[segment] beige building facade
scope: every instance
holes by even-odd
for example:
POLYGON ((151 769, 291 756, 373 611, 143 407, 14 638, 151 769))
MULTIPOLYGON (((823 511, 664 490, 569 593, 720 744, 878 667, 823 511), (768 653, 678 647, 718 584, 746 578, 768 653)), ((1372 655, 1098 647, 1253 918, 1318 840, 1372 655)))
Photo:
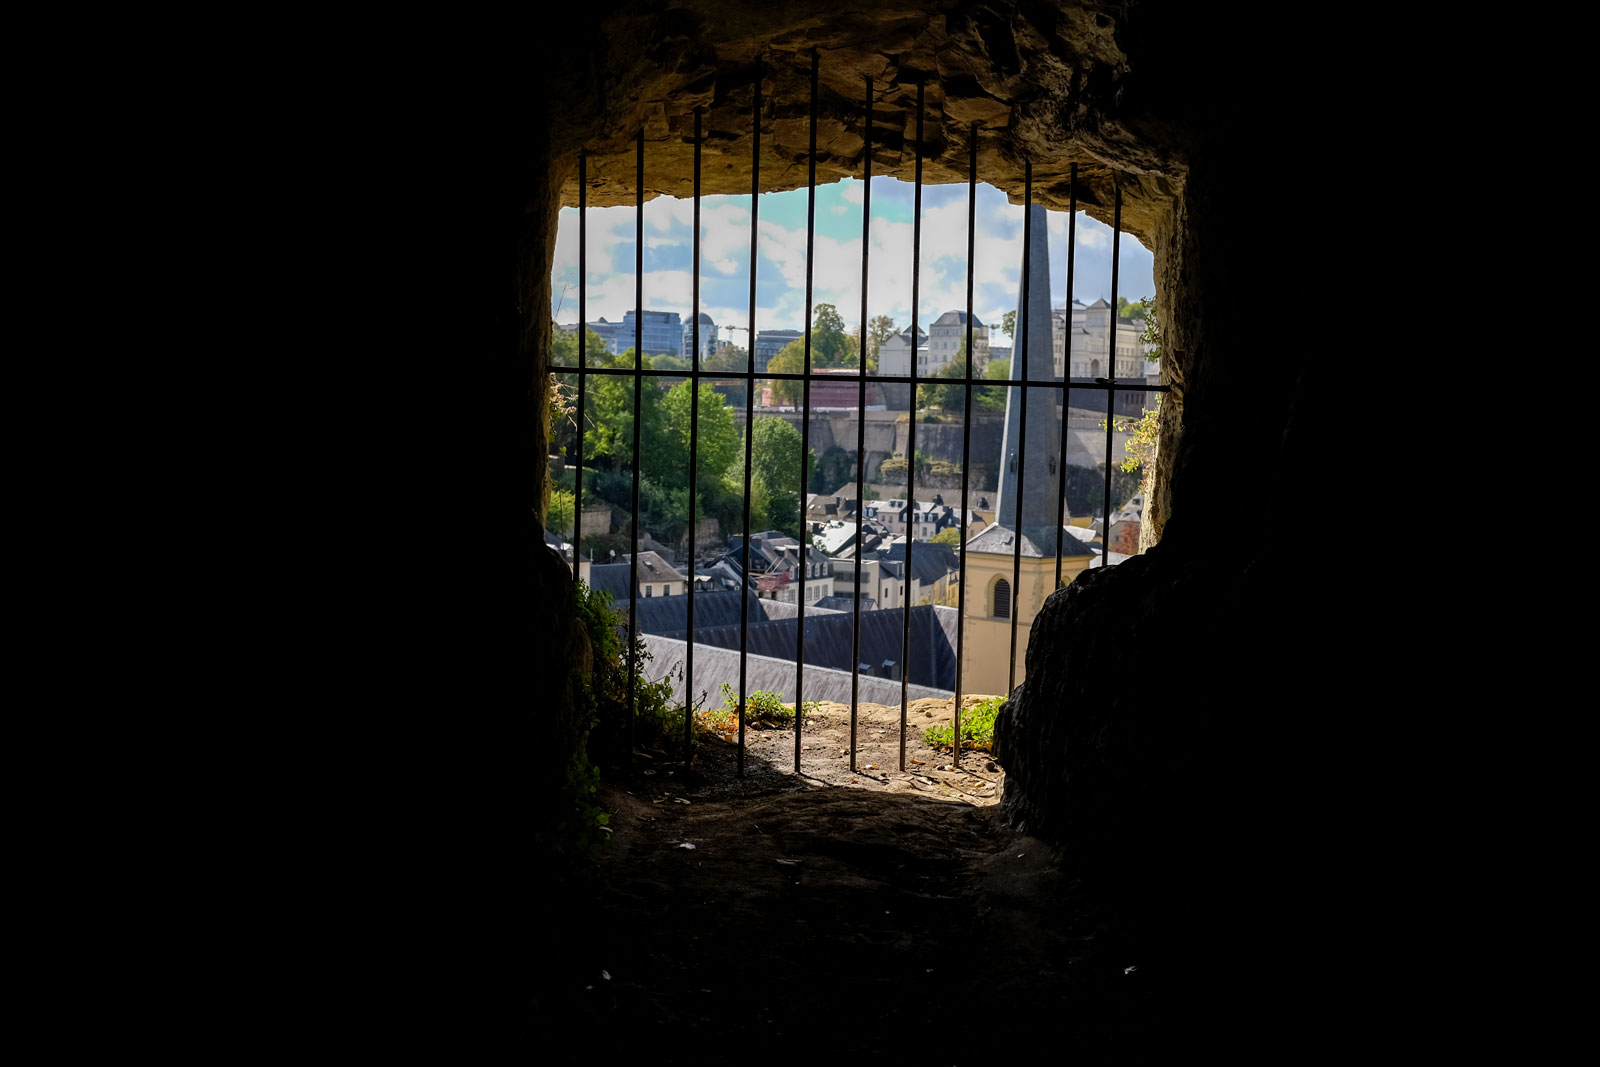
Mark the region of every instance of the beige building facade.
MULTIPOLYGON (((962 624, 965 630, 962 669, 962 687, 964 693, 1006 695, 1009 689, 1012 618, 1017 619, 1015 683, 1021 685, 1025 674, 1025 656, 1032 624, 1047 597, 1057 589, 1054 545, 1036 546, 1024 537, 1018 575, 1014 550, 1015 533, 995 524, 968 543, 966 555, 966 583, 962 601, 962 624)), ((1075 537, 1063 537, 1061 583, 1064 587, 1089 567, 1094 555, 1075 537)))

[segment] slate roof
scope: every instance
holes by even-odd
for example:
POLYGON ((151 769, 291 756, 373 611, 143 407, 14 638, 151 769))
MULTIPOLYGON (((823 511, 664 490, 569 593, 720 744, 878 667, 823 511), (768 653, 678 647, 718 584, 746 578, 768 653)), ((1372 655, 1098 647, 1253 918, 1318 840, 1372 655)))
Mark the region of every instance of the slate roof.
MULTIPOLYGON (((951 691, 954 685, 956 631, 960 612, 951 607, 923 605, 911 608, 911 682, 951 691)), ((828 614, 808 613, 805 619, 806 663, 848 672, 854 663, 854 610, 828 614)), ((886 660, 900 661, 902 654, 902 609, 865 610, 861 612, 861 661, 876 665, 886 660)), ((758 622, 756 612, 752 610, 746 642, 750 654, 787 660, 792 675, 799 617, 765 618, 758 622)), ((697 606, 695 643, 735 650, 740 647, 737 603, 733 605, 731 625, 703 625, 697 606)), ((687 630, 655 631, 666 638, 687 639, 687 630)), ((794 610, 794 606, 765 601, 760 603, 794 610)))
MULTIPOLYGON (((932 325, 936 326, 965 325, 967 316, 965 311, 945 311, 932 325)), ((984 325, 975 314, 972 318, 973 326, 981 329, 984 325)))
MULTIPOLYGON (((933 584, 959 569, 959 557, 952 545, 942 543, 918 542, 910 556, 916 579, 925 586, 933 584)), ((885 557, 892 560, 903 560, 906 554, 904 541, 890 546, 885 557)))
MULTIPOLYGON (((640 598, 636 615, 640 633, 686 633, 689 595, 676 596, 640 598)), ((696 631, 707 626, 732 626, 737 629, 740 619, 740 593, 735 589, 694 594, 696 631)), ((767 606, 775 602, 761 600, 751 591, 744 594, 750 603, 749 618, 752 623, 768 619, 767 606)), ((625 598, 614 604, 625 616, 629 606, 625 598)))
POLYGON ((614 601, 625 601, 632 598, 632 590, 630 586, 630 565, 625 563, 613 563, 601 564, 597 563, 590 566, 588 582, 590 588, 610 593, 614 601))
MULTIPOLYGON (((1011 555, 1017 551, 1014 539, 1019 537, 1008 527, 995 523, 967 542, 967 548, 972 551, 1011 555)), ((1027 557, 1054 558, 1055 545, 1042 546, 1026 535, 1020 535, 1020 556, 1027 557)), ((1063 554, 1086 555, 1091 551, 1073 538, 1064 537, 1062 543, 1063 554), (1078 545, 1077 551, 1073 553, 1074 545, 1078 545)))
MULTIPOLYGON (((685 582, 687 577, 665 561, 659 554, 653 551, 643 551, 638 554, 639 566, 638 577, 641 582, 660 582, 664 581, 685 582)), ((631 558, 631 554, 623 554, 618 558, 627 563, 631 558)))
MULTIPOLYGON (((707 704, 720 704, 720 685, 724 682, 737 689, 739 678, 739 654, 737 649, 715 648, 696 642, 694 676, 689 687, 677 677, 686 660, 687 642, 649 634, 642 639, 653 658, 646 663, 644 673, 649 681, 671 678, 674 701, 685 701, 684 688, 692 688, 696 700, 703 694, 707 704)), ((746 690, 776 692, 783 701, 793 702, 797 667, 793 660, 751 654, 746 660, 746 690)), ((808 662, 805 667, 804 698, 850 704, 853 675, 847 670, 830 669, 808 662)), ((900 702, 901 682, 862 673, 859 680, 859 700, 897 706, 900 702)), ((953 692, 911 683, 908 687, 909 700, 950 697, 953 692)))

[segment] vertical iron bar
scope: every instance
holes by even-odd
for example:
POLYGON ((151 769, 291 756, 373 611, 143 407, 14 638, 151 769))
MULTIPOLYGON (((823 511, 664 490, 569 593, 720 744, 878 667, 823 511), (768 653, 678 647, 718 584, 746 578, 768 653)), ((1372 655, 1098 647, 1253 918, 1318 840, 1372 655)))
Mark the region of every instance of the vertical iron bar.
POLYGON ((855 549, 855 586, 849 765, 851 772, 856 772, 856 761, 861 639, 862 562, 864 507, 864 425, 865 421, 868 326, 868 275, 870 244, 871 145, 873 82, 869 76, 866 80, 865 119, 863 135, 863 232, 859 373, 857 461, 857 511, 855 549))
POLYGON ((581 527, 583 480, 583 451, 586 411, 586 337, 588 332, 586 314, 586 221, 587 153, 580 153, 579 160, 579 318, 578 335, 579 383, 577 405, 577 436, 574 503, 573 568, 574 581, 578 581, 581 571, 581 527))
POLYGON ((912 560, 917 507, 914 491, 916 454, 915 445, 918 393, 918 303, 920 295, 920 249, 923 148, 923 117, 925 84, 919 82, 917 89, 916 141, 914 179, 912 305, 910 340, 910 418, 908 424, 908 485, 907 490, 908 526, 906 539, 904 591, 902 595, 902 622, 901 697, 899 743, 899 771, 905 772, 905 736, 907 728, 909 681, 911 658, 911 605, 909 595, 915 581, 912 560))
POLYGON ((1108 566, 1110 525, 1109 518, 1112 495, 1113 433, 1115 424, 1116 362, 1118 323, 1118 297, 1120 238, 1120 210, 1121 204, 1120 183, 1112 172, 1115 188, 1110 319, 1108 335, 1108 374, 1106 436, 1106 464, 1102 538, 1102 568, 1108 566))
POLYGON ((692 757, 692 736, 696 594, 695 567, 697 523, 698 417, 699 375, 700 257, 701 189, 702 146, 701 141, 703 108, 695 107, 693 178, 692 307, 692 342, 690 386, 689 500, 688 567, 687 638, 684 695, 685 702, 684 753, 686 762, 692 757))
POLYGON ((809 568, 810 541, 806 506, 809 451, 809 410, 811 387, 811 327, 814 269, 815 191, 819 53, 814 49, 812 55, 810 90, 810 125, 806 268, 806 322, 804 351, 805 373, 801 411, 802 431, 799 558, 800 574, 796 656, 795 733, 794 770, 797 775, 801 770, 801 758, 805 653, 806 579, 809 568))
POLYGON ((628 736, 630 755, 635 743, 636 697, 638 664, 637 645, 638 556, 640 545, 640 459, 643 375, 638 373, 644 366, 642 346, 643 297, 643 272, 642 265, 644 188, 644 136, 640 128, 636 142, 636 302, 634 407, 632 453, 632 486, 630 548, 629 655, 628 699, 629 703, 628 736))
MULTIPOLYGON (((1058 502, 1064 513, 1066 504, 1066 480, 1067 430, 1069 407, 1071 371, 1071 305, 1073 298, 1075 247, 1076 183, 1077 164, 1071 163, 1069 178, 1069 223, 1066 280, 1066 294, 1063 310, 1063 364, 1061 377, 1064 383, 1060 400, 1060 456, 1058 462, 1058 502)), ((1059 589, 1061 585, 1064 521, 1058 521, 1056 533, 1056 563, 1055 588, 1059 589)))
POLYGON ((757 336, 756 308, 758 237, 759 160, 761 97, 761 62, 757 56, 753 96, 751 238, 748 340, 746 379, 745 475, 744 491, 741 596, 739 720, 737 775, 743 778, 746 746, 746 725, 747 645, 749 600, 748 577, 752 569, 751 524, 753 413, 755 402, 755 351, 757 336))
POLYGON ((968 380, 965 392, 960 514, 959 521, 961 550, 958 579, 957 661, 955 678, 952 767, 958 770, 961 750, 960 728, 964 655, 965 610, 967 606, 966 559, 968 532, 967 516, 968 508, 971 421, 972 417, 973 339, 974 254, 975 250, 975 197, 978 127, 971 129, 969 152, 969 197, 966 296, 966 335, 967 365, 963 374, 968 380))
POLYGON ((1019 357, 1022 369, 1021 385, 1019 395, 1021 399, 1017 453, 1018 464, 1015 499, 1013 540, 1014 550, 1014 573, 1009 605, 1010 617, 1010 635, 1008 677, 1008 695, 1015 687, 1016 651, 1020 586, 1020 547, 1023 534, 1021 521, 1022 499, 1025 484, 1026 427, 1028 407, 1028 373, 1027 344, 1030 291, 1029 283, 1031 262, 1031 159, 1025 162, 1025 185, 1023 263, 1021 291, 1021 332, 1023 340, 1020 345, 1014 345, 1011 371, 1014 382, 1019 357))

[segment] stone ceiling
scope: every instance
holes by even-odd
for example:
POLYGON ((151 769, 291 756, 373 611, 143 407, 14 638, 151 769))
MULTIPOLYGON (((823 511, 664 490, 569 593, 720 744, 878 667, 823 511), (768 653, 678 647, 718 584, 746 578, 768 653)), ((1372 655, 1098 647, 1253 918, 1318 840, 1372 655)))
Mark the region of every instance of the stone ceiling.
MULTIPOLYGON (((1149 240, 1185 175, 1195 145, 1186 130, 1184 68, 1171 62, 1170 32, 1142 37, 1135 31, 1154 3, 910 3, 905 0, 862 0, 846 9, 811 10, 819 5, 673 0, 596 14, 578 31, 591 47, 565 50, 545 73, 554 92, 548 111, 558 153, 583 146, 589 153, 590 205, 632 204, 636 134, 644 129, 646 195, 691 196, 695 108, 704 108, 703 193, 750 193, 751 107, 758 62, 761 88, 761 187, 768 192, 805 186, 807 179, 809 76, 813 49, 819 57, 818 184, 863 172, 866 78, 873 81, 872 173, 910 180, 914 175, 917 86, 924 85, 924 183, 966 182, 969 148, 976 129, 979 178, 1022 200, 1024 160, 1033 162, 1033 199, 1056 209, 1067 207, 1069 164, 1079 164, 1079 206, 1110 223, 1113 175, 1122 184, 1124 229, 1149 240)), ((564 205, 578 203, 576 169, 561 191, 564 205)))

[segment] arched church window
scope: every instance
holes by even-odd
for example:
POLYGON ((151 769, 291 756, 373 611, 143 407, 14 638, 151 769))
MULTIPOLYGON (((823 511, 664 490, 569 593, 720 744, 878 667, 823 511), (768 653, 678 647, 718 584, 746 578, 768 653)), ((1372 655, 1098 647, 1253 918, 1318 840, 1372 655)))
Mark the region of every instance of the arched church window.
POLYGON ((1009 583, 1003 579, 996 581, 994 592, 994 616, 998 618, 1010 618, 1011 589, 1009 583))

